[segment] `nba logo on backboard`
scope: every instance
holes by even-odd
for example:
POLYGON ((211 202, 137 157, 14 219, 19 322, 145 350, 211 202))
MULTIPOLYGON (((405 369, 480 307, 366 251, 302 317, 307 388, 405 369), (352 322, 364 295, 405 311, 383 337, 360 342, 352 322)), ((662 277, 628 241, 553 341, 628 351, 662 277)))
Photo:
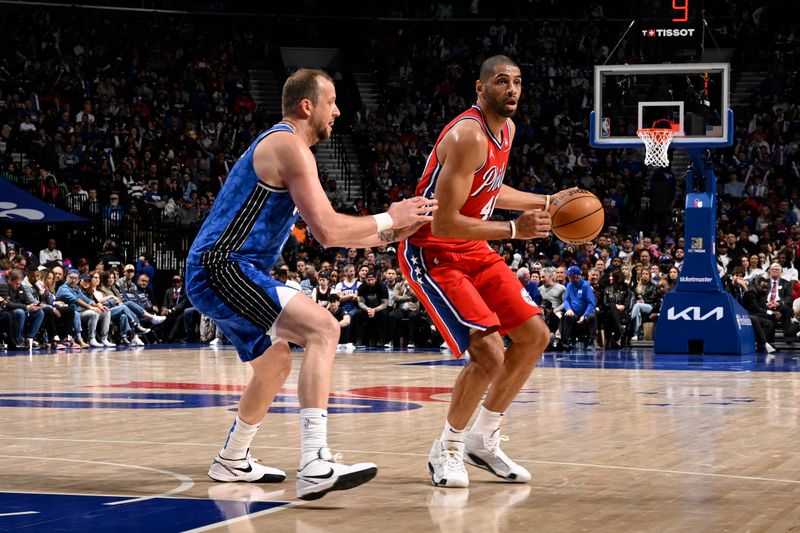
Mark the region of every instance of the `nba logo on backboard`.
POLYGON ((698 199, 695 199, 693 202, 693 207, 698 208, 699 208, 703 207, 703 203, 702 200, 698 199))
POLYGON ((601 125, 601 137, 609 137, 610 135, 610 118, 606 117, 605 116, 602 120, 601 125))

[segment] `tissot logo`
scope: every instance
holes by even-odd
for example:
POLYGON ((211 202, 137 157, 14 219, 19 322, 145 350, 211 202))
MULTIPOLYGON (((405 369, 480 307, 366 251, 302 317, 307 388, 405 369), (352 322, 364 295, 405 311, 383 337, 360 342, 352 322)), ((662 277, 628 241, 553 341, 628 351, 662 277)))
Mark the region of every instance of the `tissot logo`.
POLYGON ((689 29, 685 28, 681 29, 661 28, 642 29, 642 35, 646 37, 688 37, 693 36, 695 29, 689 29))
POLYGON ((703 321, 715 316, 716 321, 723 319, 724 311, 723 307, 715 307, 708 312, 703 314, 699 306, 690 306, 677 313, 675 307, 669 308, 667 314, 667 320, 703 321))

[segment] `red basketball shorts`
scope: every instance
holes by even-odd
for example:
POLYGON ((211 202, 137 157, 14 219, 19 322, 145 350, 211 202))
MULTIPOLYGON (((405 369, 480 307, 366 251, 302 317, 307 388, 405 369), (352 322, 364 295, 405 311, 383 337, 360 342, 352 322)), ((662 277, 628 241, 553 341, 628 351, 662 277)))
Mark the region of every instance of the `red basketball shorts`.
POLYGON ((502 334, 512 330, 541 311, 500 256, 489 247, 462 253, 444 251, 439 248, 421 248, 406 240, 400 244, 398 256, 401 270, 455 356, 460 357, 469 345, 469 335, 473 330, 488 331, 498 330, 502 334))

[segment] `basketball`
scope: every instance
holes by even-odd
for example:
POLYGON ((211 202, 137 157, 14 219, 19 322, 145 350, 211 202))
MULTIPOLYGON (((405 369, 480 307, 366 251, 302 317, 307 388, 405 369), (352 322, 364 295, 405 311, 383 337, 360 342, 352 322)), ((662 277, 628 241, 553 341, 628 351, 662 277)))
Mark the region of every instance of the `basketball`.
POLYGON ((552 231, 559 239, 567 243, 578 244, 593 240, 602 230, 604 223, 604 212, 600 200, 593 194, 587 191, 579 189, 574 189, 554 194, 551 199, 549 210, 552 221, 552 231))

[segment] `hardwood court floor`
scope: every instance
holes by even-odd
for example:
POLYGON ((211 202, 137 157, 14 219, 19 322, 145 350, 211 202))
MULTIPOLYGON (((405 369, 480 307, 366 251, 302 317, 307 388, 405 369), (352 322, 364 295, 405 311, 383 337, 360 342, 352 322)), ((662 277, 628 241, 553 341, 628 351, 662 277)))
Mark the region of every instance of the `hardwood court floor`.
POLYGON ((295 388, 301 353, 285 389, 253 445, 254 456, 289 473, 285 483, 262 486, 213 483, 205 476, 210 460, 225 439, 237 399, 250 371, 230 349, 174 348, 0 356, 0 469, 0 530, 43 531, 177 531, 203 527, 218 531, 335 532, 654 531, 800 531, 800 465, 798 419, 800 383, 796 359, 788 355, 769 362, 748 357, 663 357, 646 350, 576 355, 547 354, 506 416, 503 432, 511 438, 502 448, 534 473, 530 484, 508 484, 470 466, 470 489, 441 489, 431 486, 425 461, 433 438, 440 432, 451 386, 461 366, 446 354, 401 352, 340 354, 335 369, 328 442, 350 462, 373 461, 379 465, 379 475, 367 485, 307 503, 295 499, 294 479, 299 443, 295 388))

